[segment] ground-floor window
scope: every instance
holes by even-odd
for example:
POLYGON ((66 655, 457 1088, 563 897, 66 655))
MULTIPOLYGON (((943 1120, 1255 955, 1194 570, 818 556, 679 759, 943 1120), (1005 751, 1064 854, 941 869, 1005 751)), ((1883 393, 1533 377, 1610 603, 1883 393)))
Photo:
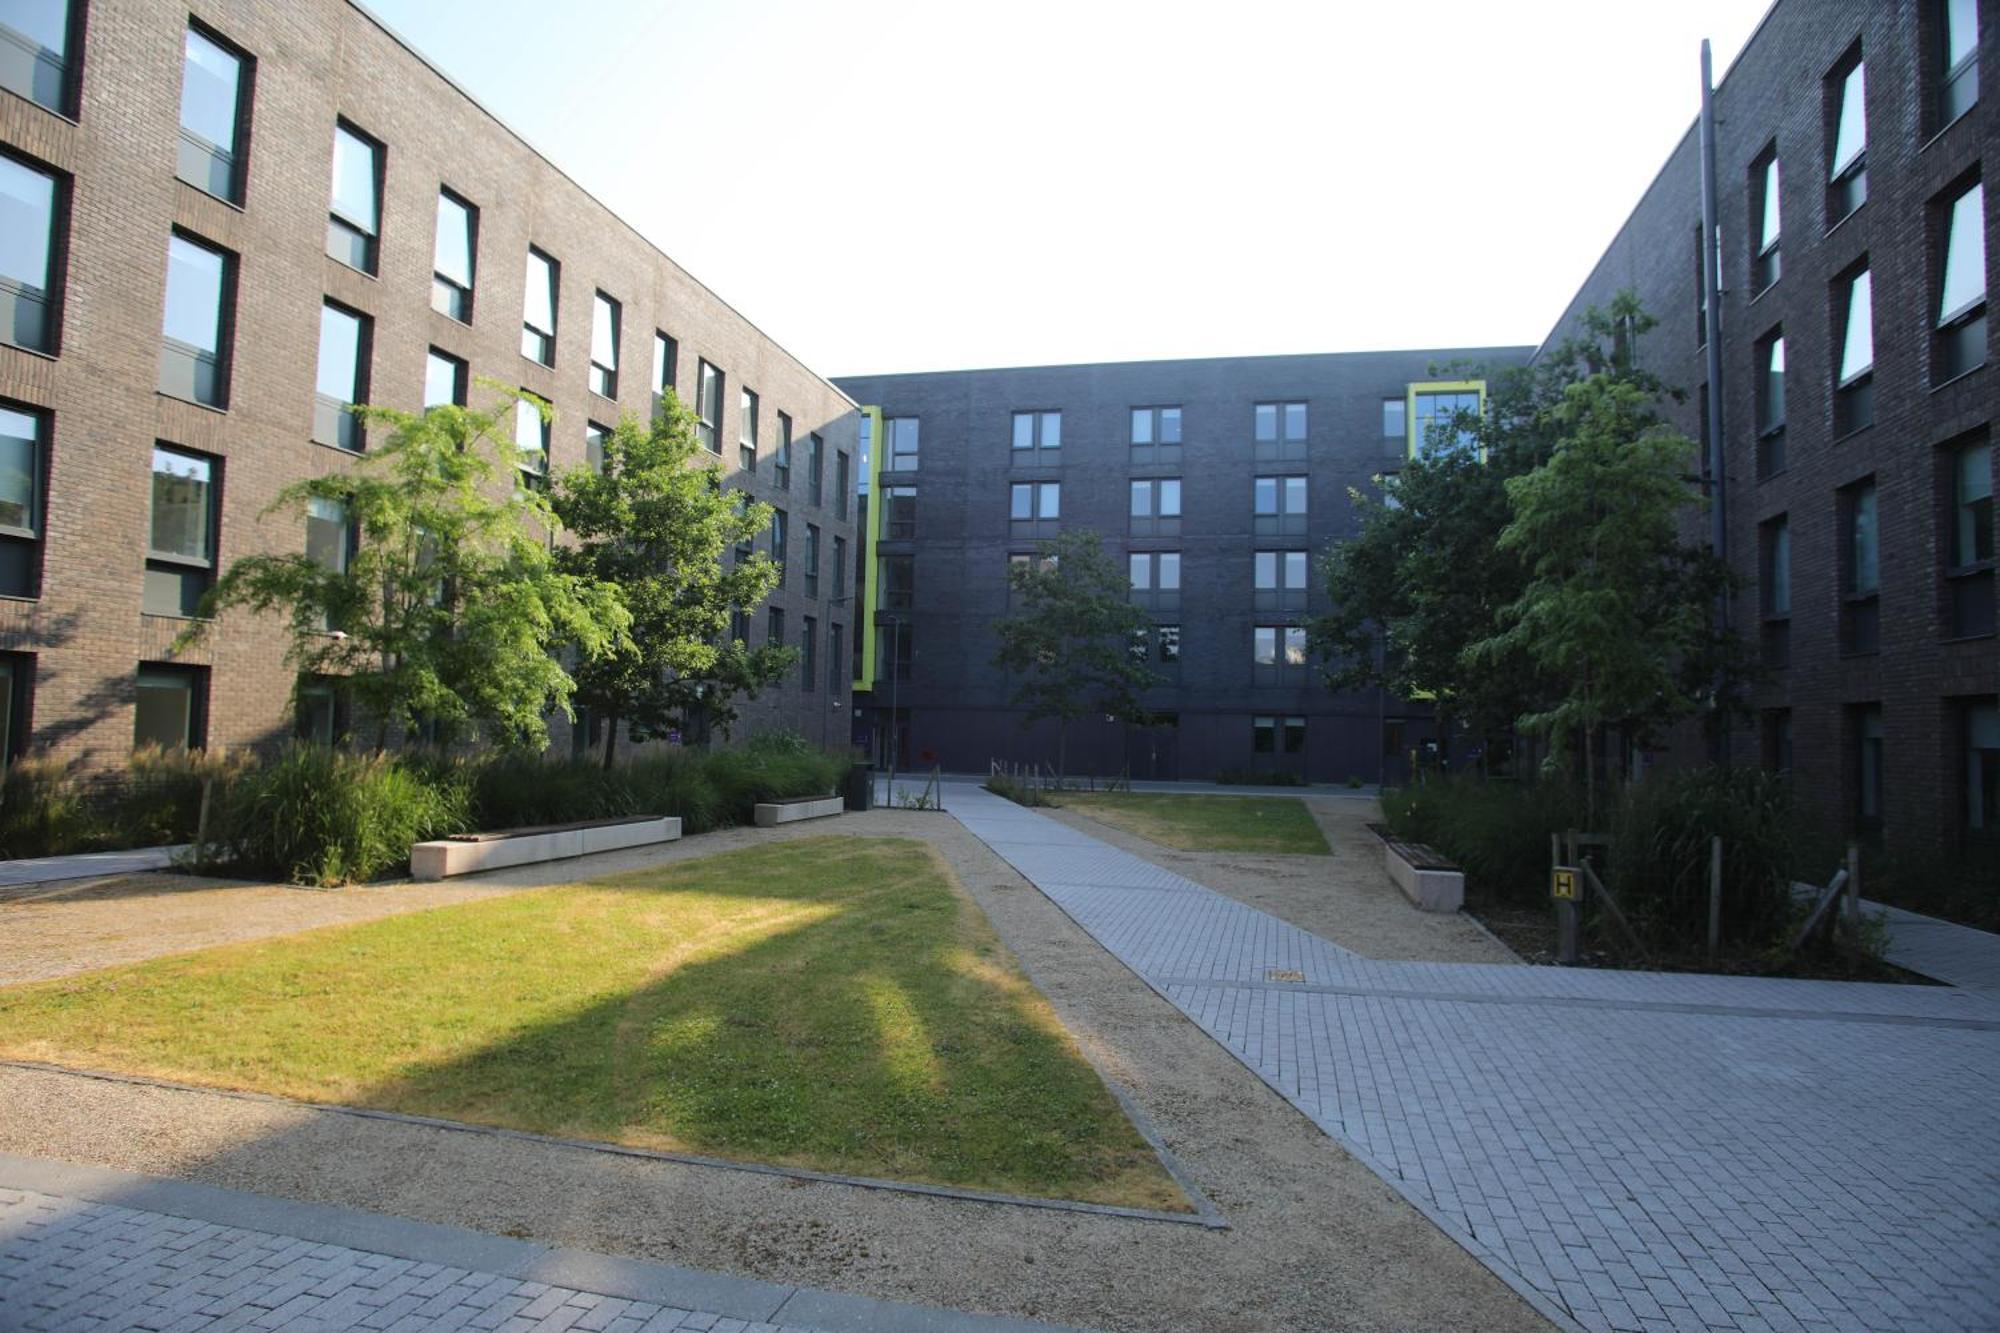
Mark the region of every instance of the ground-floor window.
POLYGON ((30 730, 28 701, 31 693, 34 673, 34 659, 27 654, 0 653, 0 768, 25 751, 30 730))
POLYGON ((138 672, 134 738, 135 748, 153 744, 168 750, 202 749, 205 745, 208 673, 206 668, 144 663, 138 672))
POLYGON ((1253 728, 1253 752, 1260 754, 1282 753, 1287 754, 1302 754, 1305 747, 1306 719, 1302 716, 1254 716, 1252 720, 1253 728))
POLYGON ((1968 833, 1983 839, 2000 839, 2000 700, 1972 701, 1963 706, 1965 761, 1964 784, 1964 814, 1968 833))

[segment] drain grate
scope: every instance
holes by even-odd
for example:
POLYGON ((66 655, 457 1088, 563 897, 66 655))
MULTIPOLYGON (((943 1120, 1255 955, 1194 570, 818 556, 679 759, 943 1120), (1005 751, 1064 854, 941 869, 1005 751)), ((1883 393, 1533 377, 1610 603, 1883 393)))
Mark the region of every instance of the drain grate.
POLYGON ((1293 969, 1282 969, 1274 968, 1267 970, 1267 980, 1274 982, 1302 983, 1306 980, 1303 971, 1293 969))

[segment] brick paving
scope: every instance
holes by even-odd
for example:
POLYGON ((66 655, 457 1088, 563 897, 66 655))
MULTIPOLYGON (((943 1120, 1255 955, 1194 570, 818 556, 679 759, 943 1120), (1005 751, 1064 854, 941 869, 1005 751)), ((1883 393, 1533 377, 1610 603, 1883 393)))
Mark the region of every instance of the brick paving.
POLYGON ((1552 1315, 1593 1331, 2000 1328, 2000 996, 1974 989, 1370 960, 970 785, 953 784, 946 807, 1110 951, 1499 1274, 1552 1315), (1271 980, 1277 970, 1301 973, 1303 982, 1271 980))
POLYGON ((495 1333, 549 1333, 569 1329, 624 1333, 706 1330, 710 1333, 812 1333, 803 1326, 753 1322, 708 1311, 677 1308, 149 1211, 0 1187, 0 1330, 154 1330, 165 1333, 246 1328, 314 1332, 321 1330, 491 1330, 495 1333))

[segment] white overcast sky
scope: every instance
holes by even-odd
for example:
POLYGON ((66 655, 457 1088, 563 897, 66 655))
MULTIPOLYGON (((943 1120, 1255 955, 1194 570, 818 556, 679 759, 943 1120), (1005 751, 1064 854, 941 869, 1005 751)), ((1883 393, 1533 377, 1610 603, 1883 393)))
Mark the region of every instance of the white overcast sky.
POLYGON ((1760 20, 1768 0, 1322 0, 1318 3, 1061 0, 364 0, 390 25, 557 164, 778 341, 825 375, 1167 357, 1536 343, 1547 331, 1698 111, 1700 39, 1714 41, 1718 78, 1760 20))

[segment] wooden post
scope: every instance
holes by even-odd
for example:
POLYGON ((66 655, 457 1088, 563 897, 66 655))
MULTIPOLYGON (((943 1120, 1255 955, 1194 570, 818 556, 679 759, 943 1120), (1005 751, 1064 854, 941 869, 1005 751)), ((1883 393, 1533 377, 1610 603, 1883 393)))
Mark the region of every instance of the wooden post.
MULTIPOLYGON (((1579 960, 1578 908, 1575 900, 1557 899, 1555 905, 1559 935, 1558 944, 1558 962, 1566 966, 1574 966, 1579 960)), ((1557 834, 1551 833, 1552 868, 1574 862, 1565 862, 1562 853, 1562 844, 1557 834)), ((1572 840, 1570 846, 1572 853, 1574 845, 1572 840)))
POLYGON ((1712 836, 1709 881, 1709 909, 1707 943, 1707 960, 1713 965, 1717 957, 1719 946, 1722 888, 1722 840, 1719 836, 1712 836))
POLYGON ((209 777, 203 780, 195 839, 194 858, 198 864, 206 860, 206 847, 211 805, 212 790, 214 779, 209 777))
POLYGON ((1858 926, 1860 919, 1860 900, 1861 870, 1858 843, 1850 842, 1847 848, 1846 867, 1848 874, 1844 907, 1850 927, 1858 926))

